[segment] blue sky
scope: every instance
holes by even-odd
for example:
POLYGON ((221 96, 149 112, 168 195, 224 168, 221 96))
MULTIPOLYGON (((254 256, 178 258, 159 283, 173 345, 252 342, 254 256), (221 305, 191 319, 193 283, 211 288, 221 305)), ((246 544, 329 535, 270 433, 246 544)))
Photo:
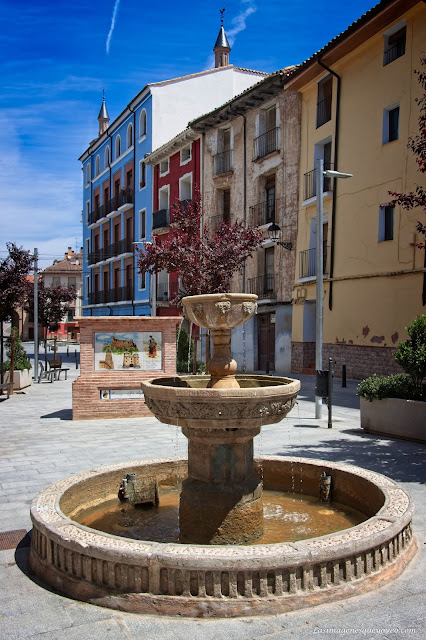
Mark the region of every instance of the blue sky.
MULTIPOLYGON (((193 73, 213 66, 212 50, 220 25, 220 10, 224 5, 203 1, 144 3, 137 0, 36 0, 0 0, 0 10, 3 20, 0 48, 1 71, 0 78, 0 212, 1 220, 0 255, 4 256, 5 242, 12 241, 31 250, 37 246, 45 266, 62 257, 68 246, 81 247, 82 176, 78 158, 97 134, 97 118, 104 88, 111 121, 115 118, 136 94, 148 83, 193 73)), ((234 65, 269 72, 303 61, 373 6, 372 0, 268 0, 232 0, 225 3, 225 28, 231 40, 230 62, 234 65)))

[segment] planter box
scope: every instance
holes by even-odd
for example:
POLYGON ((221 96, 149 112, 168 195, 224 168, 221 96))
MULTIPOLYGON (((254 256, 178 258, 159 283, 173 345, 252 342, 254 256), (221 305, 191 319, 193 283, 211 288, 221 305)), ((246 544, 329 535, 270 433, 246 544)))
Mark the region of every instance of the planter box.
POLYGON ((392 398, 388 398, 380 400, 374 400, 371 402, 364 398, 360 398, 361 418, 361 427, 369 432, 422 442, 426 444, 426 402, 408 400, 392 398))
MULTIPOLYGON (((19 390, 29 386, 32 384, 31 370, 16 371, 15 369, 13 380, 14 384, 13 389, 15 390, 19 390)), ((5 382, 10 382, 10 373, 8 370, 5 374, 5 382)))

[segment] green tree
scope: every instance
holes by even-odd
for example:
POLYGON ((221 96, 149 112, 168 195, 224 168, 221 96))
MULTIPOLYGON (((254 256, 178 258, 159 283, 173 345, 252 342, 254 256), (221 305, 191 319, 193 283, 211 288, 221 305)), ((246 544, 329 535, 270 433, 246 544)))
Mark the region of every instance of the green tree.
POLYGON ((423 314, 415 319, 411 325, 406 328, 410 337, 407 341, 401 343, 394 355, 395 360, 411 378, 420 395, 422 394, 423 388, 423 383, 426 376, 426 315, 423 314))
POLYGON ((17 327, 12 327, 11 334, 6 341, 6 354, 8 358, 4 363, 4 370, 9 372, 12 358, 12 334, 14 337, 14 344, 13 355, 14 355, 13 362, 15 371, 31 370, 31 365, 29 361, 25 350, 19 337, 17 327))

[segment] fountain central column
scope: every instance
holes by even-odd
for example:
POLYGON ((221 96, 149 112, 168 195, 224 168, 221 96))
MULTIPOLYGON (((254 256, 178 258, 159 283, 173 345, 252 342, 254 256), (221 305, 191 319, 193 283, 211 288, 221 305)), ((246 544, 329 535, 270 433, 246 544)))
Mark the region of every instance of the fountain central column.
POLYGON ((181 540, 202 544, 242 544, 256 539, 263 534, 263 517, 262 484, 253 470, 253 437, 259 433, 260 428, 237 429, 233 428, 215 428, 212 418, 212 428, 184 428, 183 433, 188 439, 188 477, 183 481, 179 511, 181 540))

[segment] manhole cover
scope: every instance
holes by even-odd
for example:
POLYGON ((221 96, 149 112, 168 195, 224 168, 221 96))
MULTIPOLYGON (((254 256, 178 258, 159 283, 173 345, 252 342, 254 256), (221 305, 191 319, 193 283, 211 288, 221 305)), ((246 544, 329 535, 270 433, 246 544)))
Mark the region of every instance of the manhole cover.
POLYGON ((30 538, 27 534, 27 532, 24 528, 19 530, 15 530, 0 532, 0 550, 7 550, 11 549, 16 548, 21 541, 24 542, 23 538, 28 538, 22 546, 30 546, 30 538))

